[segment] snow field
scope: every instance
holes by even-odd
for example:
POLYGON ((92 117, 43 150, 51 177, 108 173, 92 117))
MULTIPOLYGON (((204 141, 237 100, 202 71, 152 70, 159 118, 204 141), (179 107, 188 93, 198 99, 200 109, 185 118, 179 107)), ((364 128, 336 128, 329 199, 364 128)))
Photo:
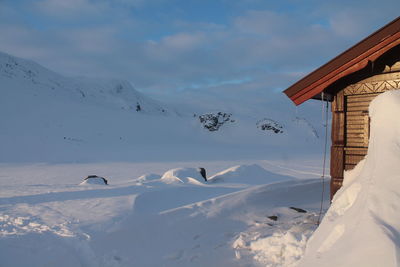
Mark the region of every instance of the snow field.
MULTIPOLYGON (((257 265, 277 266, 295 261, 303 246, 312 228, 319 194, 310 197, 309 192, 320 189, 320 182, 316 180, 295 180, 291 177, 272 173, 257 165, 241 165, 216 173, 222 179, 217 183, 206 183, 195 168, 186 167, 168 170, 162 174, 139 175, 135 178, 123 178, 117 170, 129 171, 129 164, 119 170, 124 164, 102 164, 99 169, 115 168, 115 180, 108 177, 109 185, 89 184, 78 185, 86 176, 72 177, 67 173, 59 173, 67 166, 38 165, 33 168, 3 165, 1 176, 8 179, 1 180, 2 186, 0 201, 0 235, 1 265, 10 266, 38 266, 51 265, 57 262, 57 266, 229 266, 257 265), (288 208, 296 205, 310 212, 302 214, 288 208), (291 251, 291 258, 284 258, 277 251, 291 251), (178 183, 165 183, 166 177, 179 179, 178 183), (259 181, 264 174, 266 185, 256 185, 254 181, 259 181), (277 222, 269 219, 272 215, 278 216, 277 222), (290 241, 290 245, 278 241, 278 239, 290 241), (241 238, 244 242, 242 246, 237 245, 241 238), (16 176, 14 187, 10 182, 16 176), (50 178, 57 175, 57 181, 50 178), (264 242, 268 247, 262 249, 264 242), (47 186, 45 181, 52 181, 47 186), (25 177, 36 177, 33 180, 25 177)), ((89 166, 70 164, 71 174, 86 170, 89 166)))

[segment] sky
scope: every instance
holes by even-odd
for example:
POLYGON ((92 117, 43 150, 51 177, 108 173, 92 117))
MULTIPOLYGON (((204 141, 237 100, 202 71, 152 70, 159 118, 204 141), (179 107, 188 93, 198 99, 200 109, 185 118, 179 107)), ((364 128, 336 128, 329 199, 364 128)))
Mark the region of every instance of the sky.
POLYGON ((280 92, 309 72, 321 65, 397 17, 400 9, 400 0, 283 0, 279 1, 261 0, 33 0, 0 0, 0 51, 16 56, 33 60, 46 67, 67 76, 81 76, 113 78, 128 80, 140 91, 160 95, 175 95, 190 91, 211 92, 215 91, 236 92, 280 92))

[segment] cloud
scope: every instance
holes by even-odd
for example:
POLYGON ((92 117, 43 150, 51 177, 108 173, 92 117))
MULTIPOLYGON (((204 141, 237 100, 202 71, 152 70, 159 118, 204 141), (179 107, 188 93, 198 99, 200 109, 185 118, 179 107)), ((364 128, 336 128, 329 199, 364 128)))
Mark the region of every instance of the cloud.
POLYGON ((67 0, 69 1, 61 0, 43 0, 35 2, 34 7, 39 11, 48 16, 60 18, 65 19, 65 18, 72 19, 77 17, 86 15, 91 16, 96 16, 100 15, 102 11, 104 11, 105 6, 100 3, 102 2, 92 2, 88 0, 67 0))
POLYGON ((2 38, 0 50, 33 60, 63 74, 124 78, 129 80, 141 90, 173 92, 177 89, 206 87, 210 90, 224 87, 245 90, 256 87, 262 90, 274 90, 283 89, 309 71, 324 63, 384 24, 396 13, 400 4, 393 0, 386 0, 379 7, 372 0, 358 1, 353 5, 341 0, 333 2, 307 1, 286 1, 276 2, 252 0, 247 2, 220 0, 226 7, 220 17, 203 14, 202 20, 190 18, 190 9, 177 12, 176 8, 184 8, 180 1, 153 0, 149 1, 107 0, 43 0, 34 2, 21 0, 25 5, 17 5, 12 1, 0 2, 0 30, 2 38), (241 83, 232 83, 228 81, 244 81, 241 83))
POLYGON ((276 13, 269 10, 249 10, 243 15, 235 18, 234 22, 234 26, 237 31, 244 34, 251 34, 269 37, 274 34, 282 34, 282 31, 288 31, 291 27, 291 19, 288 15, 280 14, 276 13))
POLYGON ((201 46, 205 44, 206 38, 205 34, 201 33, 180 33, 176 34, 167 36, 162 39, 161 44, 169 48, 174 49, 183 50, 185 51, 192 50, 201 46))

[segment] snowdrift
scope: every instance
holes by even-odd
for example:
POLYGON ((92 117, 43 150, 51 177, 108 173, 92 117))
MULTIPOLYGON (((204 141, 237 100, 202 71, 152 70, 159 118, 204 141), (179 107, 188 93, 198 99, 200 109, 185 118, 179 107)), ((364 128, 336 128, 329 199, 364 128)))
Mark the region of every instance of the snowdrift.
POLYGON ((158 180, 161 178, 161 175, 152 173, 148 173, 150 174, 145 174, 140 176, 140 177, 135 180, 139 182, 144 182, 158 180))
POLYGON ((380 266, 391 267, 399 266, 400 260, 399 254, 400 248, 400 132, 400 91, 388 91, 375 98, 371 103, 369 109, 371 120, 371 133, 368 153, 365 159, 358 164, 354 170, 345 173, 344 186, 336 193, 332 204, 321 224, 308 243, 306 253, 299 266, 307 267, 312 266, 336 266, 351 267, 355 266, 372 267, 380 266))
MULTIPOLYGON (((202 181, 196 168, 182 167, 167 171, 161 176, 153 173, 163 172, 168 164, 101 163, 93 164, 73 164, 55 165, 47 164, 25 165, 0 165, 0 249, 0 266, 127 266, 255 266, 262 265, 279 266, 296 261, 304 250, 305 241, 314 228, 315 212, 319 207, 321 184, 319 179, 284 181, 266 185, 264 179, 262 185, 246 184, 247 181, 256 181, 250 177, 265 172, 259 166, 245 165, 228 169, 233 178, 236 169, 242 177, 237 184, 232 182, 209 183, 202 181), (77 183, 89 173, 102 175, 111 181, 107 186, 88 184, 82 186, 77 183), (289 208, 293 206, 305 209, 308 213, 301 213, 289 208), (179 181, 166 184, 162 179, 170 179, 179 181)), ((208 163, 202 162, 201 166, 208 167, 208 163)), ((217 170, 210 167, 210 172, 217 170)))
POLYGON ((161 181, 167 184, 176 183, 184 183, 201 184, 205 182, 205 179, 201 176, 200 171, 198 168, 176 168, 165 172, 161 178, 161 181))
POLYGON ((229 183, 234 183, 257 184, 262 184, 285 180, 290 179, 288 176, 284 176, 273 173, 268 171, 256 164, 250 165, 243 165, 235 166, 226 170, 220 172, 210 177, 208 180, 211 183, 220 183, 224 182, 229 183))

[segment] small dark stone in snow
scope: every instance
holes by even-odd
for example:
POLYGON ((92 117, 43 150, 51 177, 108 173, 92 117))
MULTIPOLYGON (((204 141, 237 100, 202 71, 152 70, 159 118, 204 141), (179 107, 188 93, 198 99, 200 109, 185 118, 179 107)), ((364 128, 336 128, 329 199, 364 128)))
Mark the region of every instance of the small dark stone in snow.
POLYGON ((290 209, 292 209, 300 213, 306 213, 307 211, 303 209, 294 207, 290 207, 290 209))
POLYGON ((277 221, 278 220, 278 216, 274 215, 272 216, 268 216, 267 218, 271 219, 269 220, 277 221))
POLYGON ((198 168, 201 175, 207 183, 206 171, 205 168, 199 167, 201 168, 198 168))
POLYGON ((87 180, 93 178, 98 178, 103 180, 104 182, 104 184, 108 185, 108 183, 107 179, 103 178, 105 177, 100 177, 96 175, 91 175, 87 176, 84 180, 87 180))

